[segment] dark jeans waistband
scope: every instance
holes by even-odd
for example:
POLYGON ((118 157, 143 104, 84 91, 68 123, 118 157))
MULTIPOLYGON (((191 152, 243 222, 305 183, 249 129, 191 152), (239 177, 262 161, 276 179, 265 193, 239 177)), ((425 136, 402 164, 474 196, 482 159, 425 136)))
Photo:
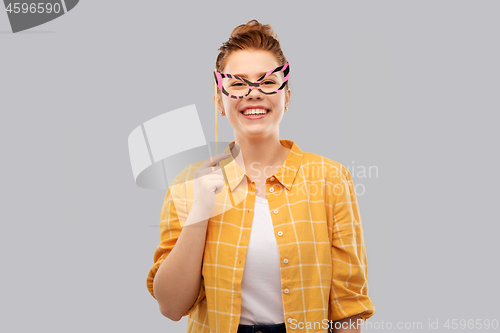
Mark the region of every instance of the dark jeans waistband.
POLYGON ((285 323, 279 323, 281 324, 263 325, 245 325, 239 324, 237 333, 286 333, 286 327, 285 323))

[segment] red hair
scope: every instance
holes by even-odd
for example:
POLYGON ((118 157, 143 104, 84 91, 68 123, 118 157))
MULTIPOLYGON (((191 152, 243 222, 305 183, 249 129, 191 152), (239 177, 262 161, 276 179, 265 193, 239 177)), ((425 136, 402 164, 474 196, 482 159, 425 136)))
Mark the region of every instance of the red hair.
POLYGON ((263 25, 256 20, 252 20, 247 23, 237 26, 232 32, 230 37, 219 49, 220 52, 216 60, 216 70, 221 72, 225 66, 225 59, 234 51, 247 49, 262 50, 271 52, 276 58, 280 66, 285 64, 287 61, 281 49, 280 44, 276 35, 269 24, 263 25))

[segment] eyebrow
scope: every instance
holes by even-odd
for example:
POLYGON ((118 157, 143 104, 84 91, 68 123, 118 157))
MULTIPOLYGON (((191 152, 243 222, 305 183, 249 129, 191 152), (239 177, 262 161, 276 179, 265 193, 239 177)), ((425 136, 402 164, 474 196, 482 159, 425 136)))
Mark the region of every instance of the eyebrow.
MULTIPOLYGON (((234 75, 246 78, 247 78, 249 77, 245 74, 232 74, 234 75)), ((258 73, 258 75, 257 75, 259 78, 268 72, 260 72, 262 73, 258 73)))

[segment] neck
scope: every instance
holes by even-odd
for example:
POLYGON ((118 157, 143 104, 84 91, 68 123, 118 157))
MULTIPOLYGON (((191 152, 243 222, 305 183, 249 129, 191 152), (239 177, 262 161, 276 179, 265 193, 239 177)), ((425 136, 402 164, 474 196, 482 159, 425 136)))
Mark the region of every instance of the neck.
POLYGON ((283 156, 286 155, 289 149, 280 144, 279 133, 260 138, 253 138, 238 136, 235 134, 235 144, 239 146, 241 150, 241 154, 243 157, 245 168, 248 172, 257 170, 262 171, 265 167, 278 168, 283 164, 283 156))

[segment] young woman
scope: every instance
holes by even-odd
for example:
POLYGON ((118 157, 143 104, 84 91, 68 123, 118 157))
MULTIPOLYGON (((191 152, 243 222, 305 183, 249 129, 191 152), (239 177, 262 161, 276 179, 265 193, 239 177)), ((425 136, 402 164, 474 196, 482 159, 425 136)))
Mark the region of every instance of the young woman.
POLYGON ((223 153, 186 167, 168 189, 161 214, 160 243, 154 254, 154 264, 149 271, 147 285, 151 294, 158 302, 161 313, 174 321, 189 314, 188 332, 256 333, 313 332, 360 332, 360 328, 348 324, 366 320, 376 312, 368 294, 366 256, 359 210, 350 173, 342 164, 317 154, 302 151, 294 141, 279 139, 279 125, 290 104, 291 92, 288 85, 290 67, 270 26, 253 20, 234 29, 229 40, 219 49, 214 75, 217 93, 214 97, 221 116, 225 116, 233 128, 235 139, 223 153))

